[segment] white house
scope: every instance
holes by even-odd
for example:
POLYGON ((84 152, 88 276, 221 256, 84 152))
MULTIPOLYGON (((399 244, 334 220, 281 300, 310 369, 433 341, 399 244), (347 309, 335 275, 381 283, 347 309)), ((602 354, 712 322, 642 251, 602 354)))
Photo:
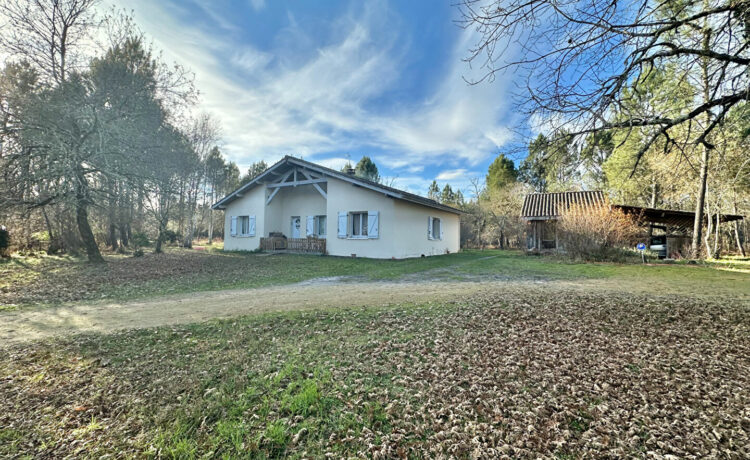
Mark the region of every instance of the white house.
POLYGON ((444 254, 458 251, 460 247, 460 211, 432 200, 296 158, 287 156, 254 179, 215 203, 212 209, 225 210, 225 250, 285 249, 312 252, 325 252, 331 255, 376 258, 405 258, 444 254))

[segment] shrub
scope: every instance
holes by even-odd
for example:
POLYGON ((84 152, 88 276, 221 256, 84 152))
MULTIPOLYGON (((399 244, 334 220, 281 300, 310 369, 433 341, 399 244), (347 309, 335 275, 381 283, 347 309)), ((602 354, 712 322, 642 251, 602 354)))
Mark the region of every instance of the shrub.
POLYGON ((133 247, 137 249, 143 247, 150 246, 150 241, 148 237, 145 233, 141 232, 136 232, 132 234, 131 242, 133 247))
POLYGON ((636 218, 626 214, 620 209, 611 207, 608 203, 598 206, 589 206, 573 205, 564 212, 557 224, 558 237, 565 253, 572 258, 587 260, 622 260, 629 253, 623 249, 633 245, 641 231, 636 218))
POLYGON ((50 241, 50 236, 48 232, 46 231, 42 231, 40 232, 35 232, 31 234, 31 238, 36 242, 37 242, 41 245, 44 244, 48 244, 50 241))
POLYGON ((181 235, 179 233, 172 230, 164 230, 163 235, 163 241, 167 242, 171 244, 175 244, 177 241, 181 239, 181 235))

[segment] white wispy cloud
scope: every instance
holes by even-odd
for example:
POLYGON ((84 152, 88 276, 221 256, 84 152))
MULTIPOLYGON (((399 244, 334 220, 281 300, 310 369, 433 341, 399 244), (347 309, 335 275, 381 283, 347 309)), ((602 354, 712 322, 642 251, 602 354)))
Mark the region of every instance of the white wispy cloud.
POLYGON ((254 10, 259 11, 265 8, 265 0, 250 0, 250 3, 254 10))
POLYGON ((323 166, 336 170, 340 170, 351 161, 348 158, 334 157, 331 158, 326 158, 314 160, 314 162, 323 166))
POLYGON ((467 177, 468 173, 469 174, 467 169, 458 169, 454 170, 449 170, 443 171, 439 173, 436 179, 439 180, 444 180, 448 181, 467 177))
MULTIPOLYGON (((309 36, 296 22, 290 11, 287 25, 279 34, 272 49, 259 49, 235 36, 237 19, 224 16, 224 10, 198 0, 198 5, 212 10, 208 17, 218 26, 209 30, 184 23, 186 17, 179 3, 130 0, 125 6, 134 9, 137 21, 168 57, 195 71, 197 85, 202 94, 202 106, 217 117, 223 126, 223 150, 242 168, 257 160, 273 161, 286 154, 295 154, 331 165, 341 165, 341 158, 322 160, 325 152, 364 152, 371 148, 378 151, 376 162, 390 169, 409 174, 409 188, 423 186, 424 178, 417 179, 427 164, 451 168, 474 167, 492 157, 497 148, 510 141, 513 135, 501 122, 507 107, 506 85, 499 79, 492 84, 469 86, 464 80, 471 72, 462 60, 473 37, 471 30, 462 32, 452 52, 451 63, 431 87, 427 98, 398 107, 374 110, 370 103, 395 88, 408 59, 404 38, 389 16, 388 4, 369 1, 361 11, 352 10, 331 21, 329 39, 325 41, 309 36)), ((264 8, 264 1, 251 0, 250 5, 256 11, 264 8)))

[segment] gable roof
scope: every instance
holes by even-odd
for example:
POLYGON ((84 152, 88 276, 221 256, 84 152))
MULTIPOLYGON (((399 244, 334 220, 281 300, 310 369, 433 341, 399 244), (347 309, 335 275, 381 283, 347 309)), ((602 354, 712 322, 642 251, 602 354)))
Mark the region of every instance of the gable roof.
POLYGON ((212 205, 212 209, 225 209, 226 205, 237 199, 242 197, 242 192, 249 190, 269 179, 281 170, 296 166, 302 167, 326 176, 332 177, 385 195, 389 197, 456 214, 460 214, 464 212, 457 209, 427 198, 359 177, 345 173, 294 157, 286 156, 270 167, 264 172, 218 201, 212 205))
POLYGON ((521 218, 528 220, 540 220, 557 218, 572 205, 593 206, 603 205, 606 201, 602 191, 581 191, 579 192, 537 193, 533 193, 526 196, 522 207, 521 218))

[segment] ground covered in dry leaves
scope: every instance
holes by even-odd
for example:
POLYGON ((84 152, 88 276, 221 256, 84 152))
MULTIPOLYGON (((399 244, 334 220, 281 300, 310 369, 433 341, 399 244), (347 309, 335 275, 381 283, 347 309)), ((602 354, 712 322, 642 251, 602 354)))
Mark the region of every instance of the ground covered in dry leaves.
POLYGON ((501 458, 651 457, 656 458, 750 458, 750 311, 746 303, 722 302, 552 290, 543 287, 502 287, 456 303, 278 313, 181 327, 140 330, 110 335, 88 335, 0 350, 0 456, 66 457, 143 456, 186 458, 199 457, 246 457, 501 458))

